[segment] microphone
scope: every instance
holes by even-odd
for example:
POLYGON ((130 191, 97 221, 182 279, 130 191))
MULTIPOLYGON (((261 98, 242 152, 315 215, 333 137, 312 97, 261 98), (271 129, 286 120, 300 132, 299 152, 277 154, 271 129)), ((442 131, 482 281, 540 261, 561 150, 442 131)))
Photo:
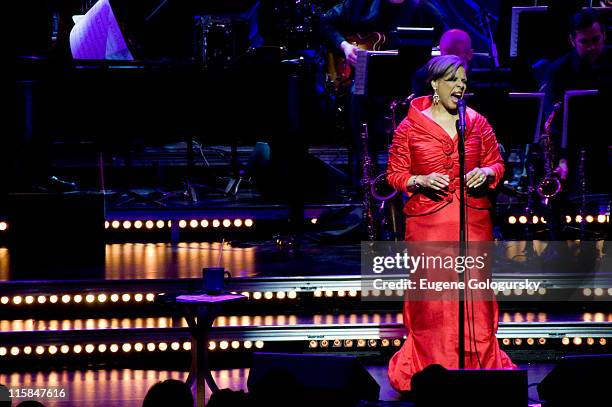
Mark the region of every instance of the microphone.
POLYGON ((460 133, 464 135, 466 128, 466 103, 464 99, 463 98, 459 100, 458 100, 457 104, 458 118, 458 128, 460 133))

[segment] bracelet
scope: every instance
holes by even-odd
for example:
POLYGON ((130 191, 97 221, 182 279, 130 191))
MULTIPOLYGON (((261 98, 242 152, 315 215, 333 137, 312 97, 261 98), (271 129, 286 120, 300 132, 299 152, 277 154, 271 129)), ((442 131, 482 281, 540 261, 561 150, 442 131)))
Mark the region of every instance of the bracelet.
POLYGON ((411 187, 415 189, 419 188, 419 186, 417 182, 418 175, 416 175, 412 180, 411 187))

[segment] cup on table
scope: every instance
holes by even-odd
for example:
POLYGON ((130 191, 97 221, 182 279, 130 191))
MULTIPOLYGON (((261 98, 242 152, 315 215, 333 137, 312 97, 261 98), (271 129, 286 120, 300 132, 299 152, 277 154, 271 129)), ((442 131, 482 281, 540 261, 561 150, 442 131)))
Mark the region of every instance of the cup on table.
POLYGON ((230 278, 231 276, 230 272, 225 270, 223 267, 209 267, 207 268, 203 268, 202 272, 203 284, 203 290, 208 294, 218 294, 224 291, 225 282, 226 278, 230 278))

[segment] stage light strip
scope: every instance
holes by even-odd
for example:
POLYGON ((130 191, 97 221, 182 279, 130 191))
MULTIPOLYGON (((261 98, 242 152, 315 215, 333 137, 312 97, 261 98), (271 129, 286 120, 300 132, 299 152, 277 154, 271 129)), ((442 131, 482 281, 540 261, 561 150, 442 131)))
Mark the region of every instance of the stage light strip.
POLYGON ((342 348, 346 349, 359 348, 387 348, 391 346, 396 347, 400 347, 402 343, 402 339, 396 338, 391 340, 387 339, 383 339, 379 340, 375 339, 359 339, 355 340, 351 339, 339 340, 341 339, 327 340, 328 339, 320 340, 312 340, 308 341, 308 349, 326 349, 330 348, 335 349, 342 348))
MULTIPOLYGON (((306 294, 310 293, 317 298, 325 297, 326 291, 337 293, 343 292, 350 297, 357 296, 363 284, 361 275, 315 276, 307 278, 299 277, 249 277, 233 279, 227 285, 228 289, 237 292, 294 291, 306 294)), ((543 282, 540 288, 544 288, 544 294, 549 293, 545 290, 558 289, 568 289, 585 288, 584 275, 567 273, 542 273, 538 274, 530 274, 530 279, 543 282)), ((612 293, 612 273, 605 274, 599 273, 597 281, 598 286, 612 293)), ((515 273, 497 272, 494 275, 495 280, 501 282, 511 282, 524 277, 515 273)), ((396 291, 394 295, 403 295, 400 289, 400 294, 396 291)), ((396 278, 389 274, 388 278, 396 278)), ((405 275, 397 275, 399 279, 405 275)), ((384 291, 378 294, 383 295, 384 291)))
MULTIPOLYGON (((80 355, 125 353, 160 352, 190 352, 192 348, 192 341, 174 340, 172 341, 150 341, 95 343, 64 344, 44 345, 0 346, 0 356, 4 359, 18 357, 22 355, 29 356, 34 355, 41 356, 61 354, 80 355)), ((560 345, 564 347, 568 346, 601 348, 608 344, 608 339, 603 337, 567 337, 548 339, 543 337, 537 338, 500 338, 501 346, 528 349, 532 347, 547 345, 551 346, 560 345)), ((306 340, 305 343, 309 349, 350 349, 369 348, 369 349, 398 347, 402 345, 404 338, 366 339, 362 338, 348 339, 335 338, 337 339, 306 340)), ((207 347, 210 352, 217 352, 247 350, 262 350, 265 346, 266 342, 262 340, 210 340, 207 347)))
POLYGON ((44 305, 48 303, 53 304, 72 304, 70 303, 79 304, 83 303, 90 304, 100 304, 108 302, 116 303, 121 302, 149 303, 154 302, 157 294, 153 293, 83 293, 79 294, 75 294, 31 295, 24 295, 4 296, 0 297, 0 305, 44 305))
MULTIPOLYGON (((179 229, 185 229, 198 230, 211 228, 234 228, 238 229, 247 228, 252 228, 255 224, 255 220, 251 218, 221 218, 209 219, 194 218, 190 219, 179 219, 177 222, 179 229)), ((137 230, 156 230, 170 228, 172 227, 172 220, 162 219, 122 220, 117 219, 113 220, 106 220, 104 224, 104 228, 118 231, 137 230)), ((0 232, 3 224, 5 224, 5 231, 8 226, 6 222, 0 222, 0 232)))
MULTIPOLYGON (((218 228, 222 226, 225 228, 240 228, 244 227, 249 228, 253 227, 255 223, 254 219, 231 218, 205 219, 179 219, 178 224, 180 229, 205 229, 209 227, 218 228)), ((172 228, 172 221, 163 219, 156 220, 146 219, 140 220, 107 220, 104 224, 104 229, 121 230, 148 230, 172 228)), ((610 214, 595 214, 581 215, 565 215, 561 217, 567 223, 577 223, 602 224, 610 222, 610 214)), ((547 220, 544 216, 520 214, 506 216, 506 223, 513 225, 518 224, 522 225, 529 224, 546 224, 547 220)), ((9 226, 8 222, 2 221, 0 224, 0 233, 8 230, 9 226)), ((317 224, 318 218, 309 219, 312 224, 317 224)))
MULTIPOLYGON (((404 294, 402 290, 361 291, 362 281, 361 275, 354 276, 333 276, 313 277, 306 279, 299 277, 263 277, 231 279, 227 285, 227 290, 235 294, 239 292, 253 300, 260 301, 280 301, 300 299, 304 296, 322 299, 341 298, 349 300, 369 296, 373 297, 388 296, 400 297, 404 294)), ((63 288, 56 284, 48 284, 46 288, 38 286, 38 290, 49 290, 58 289, 57 293, 32 293, 30 287, 23 285, 22 291, 0 296, 0 306, 24 306, 33 307, 38 305, 57 304, 63 305, 82 304, 89 305, 101 303, 122 303, 125 294, 130 294, 129 303, 145 303, 155 301, 156 296, 164 293, 137 292, 143 288, 134 286, 134 292, 97 292, 94 284, 90 291, 62 293, 63 288)), ((531 280, 541 280, 543 285, 537 291, 529 290, 508 290, 498 293, 498 296, 532 296, 555 295, 557 290, 573 290, 580 289, 582 294, 587 297, 593 296, 598 297, 612 296, 612 273, 599 273, 596 286, 586 286, 582 275, 563 273, 530 274, 531 280)), ((187 283, 191 284, 198 279, 192 278, 182 280, 165 289, 176 292, 189 290, 187 283)), ((494 273, 497 282, 511 282, 517 280, 517 275, 512 273, 494 273)), ((98 290, 107 290, 106 285, 98 290)), ((160 289, 152 286, 153 290, 160 289)))
POLYGON ((107 343, 96 344, 92 343, 82 344, 61 344, 45 346, 39 345, 34 348, 30 345, 22 346, 0 347, 0 356, 17 356, 21 354, 30 355, 33 349, 38 356, 51 355, 56 355, 58 351, 62 354, 91 354, 96 353, 100 354, 107 353, 124 353, 149 351, 150 352, 159 351, 163 352, 168 351, 191 351, 192 346, 190 342, 181 342, 175 341, 170 343, 164 342, 147 342, 145 346, 145 342, 107 343))
MULTIPOLYGON (((147 303, 154 302, 158 293, 89 293, 85 292, 80 294, 22 295, 0 296, 0 305, 25 306, 30 306, 50 304, 79 304, 83 303, 89 305, 107 303, 147 303)), ((321 299, 330 298, 335 298, 378 297, 386 297, 401 298, 405 295, 403 290, 362 290, 355 288, 344 290, 324 289, 317 289, 312 292, 313 297, 321 299)), ((243 291, 239 293, 250 299, 257 301, 286 300, 294 300, 301 296, 296 290, 282 291, 274 291, 243 291)), ((498 296, 544 296, 553 292, 545 287, 540 287, 537 291, 530 289, 503 290, 497 293, 498 296)), ((612 296, 612 288, 600 287, 584 287, 580 292, 586 297, 597 297, 612 296)), ((497 281, 512 280, 512 278, 507 279, 501 278, 497 281)), ((561 286, 552 289, 568 289, 561 286)), ((235 295, 239 291, 230 291, 235 295)))
MULTIPOLYGON (((567 224, 574 223, 581 224, 579 223, 599 224, 610 223, 610 214, 595 214, 581 215, 565 215, 560 218, 565 220, 567 224)), ((545 224, 547 223, 546 219, 542 216, 522 214, 516 214, 514 215, 509 215, 506 219, 507 224, 513 225, 520 224, 518 225, 533 224, 545 224)))
MULTIPOLYGON (((170 342, 164 341, 157 342, 151 341, 144 341, 140 342, 130 342, 120 343, 116 342, 93 344, 95 343, 79 344, 59 344, 46 346, 38 345, 33 348, 31 345, 19 346, 0 346, 0 357, 7 356, 31 355, 34 349, 36 355, 42 356, 47 354, 54 355, 60 352, 64 354, 123 353, 137 352, 149 351, 147 352, 191 351, 192 347, 192 341, 174 341, 170 342)), ((264 348, 265 342, 261 340, 251 341, 230 341, 223 340, 219 341, 209 341, 208 348, 211 351, 219 351, 244 349, 248 350, 252 349, 259 350, 264 348)))
MULTIPOLYGON (((255 297, 262 301, 269 301, 262 296, 266 292, 273 292, 275 297, 283 301, 287 299, 318 298, 327 299, 325 291, 333 292, 334 297, 344 298, 350 301, 359 299, 362 285, 361 275, 335 275, 337 276, 289 277, 245 277, 231 279, 227 284, 227 290, 231 292, 247 293, 250 299, 254 299, 254 293, 259 292, 255 297), (279 292, 285 292, 285 298, 279 298, 279 292)), ((61 304, 60 299, 63 294, 82 294, 87 304, 87 295, 96 295, 97 302, 111 302, 109 296, 115 293, 106 291, 114 289, 105 284, 92 283, 85 292, 73 290, 69 293, 63 284, 49 282, 36 286, 37 293, 33 293, 30 285, 19 284, 15 287, 10 287, 11 293, 5 290, 0 298, 0 306, 13 306, 12 297, 21 296, 20 307, 24 302, 24 297, 28 295, 36 296, 36 301, 31 306, 42 303, 37 300, 39 296, 45 297, 44 304, 61 304), (99 295, 103 295, 104 301, 100 300, 99 295)), ((585 288, 602 288, 604 295, 612 296, 612 273, 599 273, 596 281, 584 280, 584 275, 577 273, 548 273, 530 274, 530 279, 543 282, 537 295, 553 295, 560 289, 574 290, 578 287, 581 290, 585 288)), ((124 281, 121 287, 124 291, 116 294, 131 293, 148 293, 162 294, 159 284, 147 284, 146 280, 124 281)), ((164 284, 163 290, 169 292, 187 292, 201 279, 195 278, 186 278, 164 284)), ((511 282, 522 276, 506 272, 495 272, 495 280, 501 282, 511 282)), ((507 291, 501 295, 516 295, 516 291, 507 291)), ((536 295, 523 290, 520 295, 536 295)), ((152 301, 151 297, 142 301, 152 301)), ((394 295, 398 295, 397 290, 394 295)))
MULTIPOLYGON (((299 342, 308 343, 313 340, 319 341, 317 346, 333 346, 356 347, 372 345, 377 340, 381 347, 396 343, 406 336, 405 328, 399 323, 393 324, 332 324, 304 325, 282 327, 272 326, 213 328, 210 335, 212 346, 221 350, 238 349, 241 342, 243 348, 248 349, 254 345, 265 343, 299 342)), ((172 343, 184 343, 189 336, 188 328, 164 328, 162 329, 122 329, 118 330, 106 329, 91 331, 83 330, 66 332, 56 331, 42 334, 34 337, 28 332, 3 333, 4 353, 8 356, 13 346, 12 354, 19 353, 29 354, 33 351, 37 354, 54 353, 71 353, 93 352, 93 348, 87 346, 105 337, 105 343, 97 344, 98 351, 118 352, 120 347, 125 352, 128 346, 123 347, 123 343, 130 343, 130 350, 141 346, 135 343, 145 343, 149 351, 176 351, 188 345, 179 346, 172 343), (139 336, 138 341, 134 343, 134 338, 139 336)), ((577 346, 606 346, 612 334, 612 323, 544 323, 530 322, 528 323, 501 323, 497 337, 504 346, 540 346, 550 343, 551 346, 557 344, 577 346)))
MULTIPOLYGON (((22 354, 31 356, 33 349, 38 356, 61 354, 91 354, 145 352, 192 351, 192 341, 176 341, 168 342, 142 341, 121 343, 115 342, 108 343, 64 344, 59 344, 46 346, 40 345, 34 347, 30 345, 20 346, 0 347, 0 357, 14 357, 22 354)), ((309 348, 326 348, 330 347, 337 348, 356 348, 399 347, 403 343, 401 338, 379 340, 373 339, 341 339, 316 341, 312 340, 308 341, 309 348)), ((217 351, 238 350, 262 350, 265 346, 265 341, 261 340, 232 341, 226 340, 215 341, 215 340, 208 341, 208 350, 212 352, 217 351)))

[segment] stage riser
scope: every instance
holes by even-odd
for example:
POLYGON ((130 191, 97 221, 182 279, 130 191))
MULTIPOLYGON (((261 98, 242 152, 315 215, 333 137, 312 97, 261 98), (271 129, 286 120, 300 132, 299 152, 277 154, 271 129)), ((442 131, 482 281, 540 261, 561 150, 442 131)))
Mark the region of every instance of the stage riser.
MULTIPOLYGON (((43 362, 53 365, 59 365, 76 363, 101 364, 112 363, 118 354, 125 360, 140 360, 146 355, 164 358, 168 353, 183 358, 191 351, 191 338, 187 328, 167 328, 163 329, 128 329, 39 332, 34 335, 30 332, 1 333, 0 338, 0 355, 1 365, 21 369, 28 364, 43 362)), ((397 324, 381 325, 306 327, 248 327, 214 328, 211 333, 209 348, 213 358, 224 359, 226 354, 249 354, 255 351, 280 352, 311 352, 352 353, 389 356, 401 346, 405 333, 403 326, 397 324)), ((566 354, 597 353, 607 353, 612 351, 612 324, 583 324, 579 326, 558 324, 526 324, 522 326, 501 324, 498 335, 501 348, 510 353, 529 360, 550 360, 566 354)))
MULTIPOLYGON (((290 341, 364 339, 387 339, 391 340, 404 337, 407 332, 401 323, 382 324, 371 323, 367 324, 309 324, 281 326, 236 326, 212 327, 211 340, 290 341)), ((0 332, 0 345, 13 345, 21 343, 38 344, 46 344, 67 343, 77 341, 98 341, 102 338, 117 338, 124 342, 129 342, 138 337, 145 341, 149 338, 164 339, 189 334, 187 327, 174 328, 97 329, 51 330, 33 332, 31 331, 0 332)), ((508 323, 500 322, 497 337, 502 341, 507 338, 513 341, 519 339, 527 344, 527 338, 546 338, 546 340, 561 340, 565 337, 572 338, 584 338, 588 337, 607 338, 612 337, 612 322, 587 323, 563 322, 553 323, 508 323)))
MULTIPOLYGON (((34 303, 29 305, 25 303, 26 296, 20 296, 21 302, 18 306, 12 302, 15 297, 11 296, 9 304, 0 304, 0 319, 8 320, 25 319, 48 320, 59 319, 80 319, 169 317, 173 315, 173 308, 144 300, 136 303, 132 292, 130 301, 124 302, 121 298, 127 291, 103 291, 104 295, 109 299, 114 294, 120 298, 115 302, 107 299, 104 303, 97 302, 90 304, 85 301, 86 295, 82 295, 81 303, 74 303, 74 294, 69 304, 63 304, 62 298, 67 292, 63 291, 57 294, 57 303, 50 303, 47 295, 45 304, 34 303)), ((401 313, 403 303, 399 301, 363 301, 358 298, 316 298, 304 293, 295 299, 271 300, 262 299, 258 300, 251 299, 240 304, 231 304, 224 308, 223 314, 229 316, 250 316, 303 314, 301 315, 327 314, 331 311, 337 314, 359 313, 361 315, 371 315, 377 313, 401 313)), ((508 312, 508 322, 547 321, 551 316, 567 314, 580 314, 580 321, 610 320, 609 315, 612 311, 612 301, 576 301, 572 302, 524 301, 499 301, 500 316, 508 312), (596 316, 601 313, 603 317, 596 316)), ((38 296, 34 296, 35 302, 38 296)))
MULTIPOLYGON (((138 204, 107 211, 105 218, 105 231, 104 238, 106 242, 167 242, 172 240, 191 242, 250 239, 258 238, 271 239, 273 235, 284 229, 288 215, 287 205, 280 203, 250 205, 246 203, 223 207, 218 204, 218 199, 200 207, 181 210, 176 208, 143 210, 138 204), (248 226, 243 223, 247 220, 254 222, 248 226)), ((498 209, 495 223, 499 225, 502 236, 508 241, 521 240, 528 233, 537 233, 542 227, 542 215, 530 215, 529 219, 520 211, 524 208, 520 207, 498 209)), ((567 239, 580 239, 575 233, 584 224, 587 231, 595 236, 604 236, 609 227, 609 210, 594 211, 578 221, 576 213, 567 211, 560 218, 560 222, 569 228, 567 239)), ((361 207, 361 203, 336 203, 313 205, 305 205, 305 231, 316 232, 325 230, 325 225, 317 224, 319 218, 327 212, 351 208, 356 209, 361 207)), ((0 212, 0 245, 6 245, 8 241, 8 229, 12 226, 7 221, 6 214, 0 212)), ((107 199, 113 199, 111 195, 107 199)))
MULTIPOLYGON (((29 282, 0 283, 0 319, 57 319, 59 314, 63 318, 105 318, 166 316, 171 314, 172 308, 164 304, 163 298, 173 293, 194 293, 201 289, 201 279, 169 279, 165 280, 109 280, 102 282, 61 282, 33 284, 29 282)), ((227 288, 248 296, 248 300, 241 303, 228 305, 224 310, 224 315, 260 315, 298 313, 312 314, 327 313, 332 310, 338 313, 361 312, 365 313, 382 312, 401 312, 404 297, 393 297, 387 300, 379 300, 372 296, 361 298, 357 280, 347 277, 344 281, 331 279, 280 279, 276 281, 251 279, 245 282, 236 279, 227 288), (355 288, 337 289, 342 286, 355 288)), ((529 295, 523 292, 519 295, 498 295, 497 299, 501 312, 533 313, 532 319, 537 320, 537 314, 543 312, 557 314, 566 312, 603 313, 612 311, 612 298, 605 289, 600 289, 602 295, 595 295, 596 289, 589 288, 590 296, 580 293, 574 301, 554 301, 556 294, 567 290, 559 289, 549 289, 546 295, 529 295)))

